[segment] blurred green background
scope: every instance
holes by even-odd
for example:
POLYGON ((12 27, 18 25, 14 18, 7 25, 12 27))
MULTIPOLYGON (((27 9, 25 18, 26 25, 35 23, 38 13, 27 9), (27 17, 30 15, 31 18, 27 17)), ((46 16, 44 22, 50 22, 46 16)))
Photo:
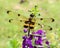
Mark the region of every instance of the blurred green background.
POLYGON ((53 30, 51 31, 47 31, 46 36, 47 34, 47 37, 51 43, 51 46, 55 46, 52 48, 60 48, 60 0, 25 0, 25 2, 24 3, 20 3, 20 0, 0 0, 0 48, 7 48, 8 43, 10 39, 13 39, 15 37, 20 43, 20 48, 21 48, 22 44, 22 36, 24 35, 23 30, 23 23, 20 23, 19 20, 21 17, 18 17, 18 14, 21 14, 22 18, 27 17, 29 17, 30 12, 29 14, 28 10, 29 10, 35 6, 36 5, 38 5, 40 12, 41 16, 39 16, 44 18, 45 17, 46 18, 51 17, 55 19, 55 22, 53 23, 47 23, 43 22, 43 24, 46 24, 46 27, 48 25, 53 27, 53 30), (11 22, 13 23, 9 23, 9 19, 13 19, 15 20, 11 22), (8 9, 10 11, 11 11, 8 15, 7 13, 8 9))

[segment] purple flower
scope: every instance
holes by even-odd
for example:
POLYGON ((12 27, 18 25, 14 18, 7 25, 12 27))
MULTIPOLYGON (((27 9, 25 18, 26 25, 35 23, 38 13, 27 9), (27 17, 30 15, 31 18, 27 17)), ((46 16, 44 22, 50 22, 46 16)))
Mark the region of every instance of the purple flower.
POLYGON ((49 45, 49 43, 50 42, 46 41, 46 44, 49 45))
POLYGON ((26 33, 28 31, 25 27, 24 29, 24 33, 26 33))
POLYGON ((35 33, 42 35, 43 35, 44 31, 43 30, 39 30, 35 33))
POLYGON ((47 48, 50 48, 48 39, 45 43, 48 45, 47 48))
POLYGON ((35 40, 35 44, 40 45, 42 45, 43 42, 41 38, 40 40, 35 40))
POLYGON ((25 48, 30 47, 28 48, 33 48, 32 43, 30 38, 26 36, 24 36, 23 39, 24 39, 22 44, 22 48, 25 48), (27 46, 27 47, 26 47, 26 46, 27 46))
POLYGON ((27 39, 27 36, 23 36, 23 39, 27 39))
MULTIPOLYGON (((44 46, 43 45, 43 43, 44 39, 42 38, 47 36, 45 36, 45 32, 43 30, 39 30, 37 31, 32 33, 32 36, 31 34, 28 36, 23 36, 23 39, 22 48, 29 48, 27 47, 31 48, 35 48, 35 47, 38 48, 36 46, 34 47, 33 47, 32 43, 32 39, 35 38, 35 41, 34 41, 36 45, 44 46), (43 35, 43 37, 41 36, 43 35)), ((46 47, 50 48, 48 40, 45 42, 48 46, 46 47)), ((25 34, 27 31, 27 29, 24 29, 25 34)), ((42 48, 44 47, 39 47, 42 48)))
POLYGON ((33 38, 33 35, 29 34, 31 35, 27 38, 30 40, 34 39, 33 38))
POLYGON ((39 37, 40 39, 40 35, 44 35, 44 31, 43 30, 39 30, 36 32, 31 33, 34 34, 34 37, 39 37))

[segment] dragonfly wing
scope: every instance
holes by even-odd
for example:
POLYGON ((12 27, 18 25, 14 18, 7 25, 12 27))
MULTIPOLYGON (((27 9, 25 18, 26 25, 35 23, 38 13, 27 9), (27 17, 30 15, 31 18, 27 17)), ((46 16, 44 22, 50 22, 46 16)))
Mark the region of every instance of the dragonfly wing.
POLYGON ((52 23, 54 19, 52 18, 38 18, 34 19, 35 21, 35 30, 41 29, 41 28, 45 30, 52 30, 52 26, 51 28, 48 24, 47 26, 48 23, 52 23))
POLYGON ((38 22, 40 22, 43 23, 41 22, 50 23, 54 22, 54 19, 53 18, 38 18, 34 19, 38 22))

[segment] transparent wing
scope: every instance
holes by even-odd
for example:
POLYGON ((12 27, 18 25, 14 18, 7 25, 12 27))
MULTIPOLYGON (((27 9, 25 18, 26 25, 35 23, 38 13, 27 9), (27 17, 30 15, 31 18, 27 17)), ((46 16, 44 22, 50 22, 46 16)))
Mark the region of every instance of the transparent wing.
MULTIPOLYGON (((54 22, 54 19, 52 18, 33 18, 33 20, 31 21, 35 22, 34 29, 35 30, 41 29, 42 28, 47 30, 51 28, 52 27, 47 26, 46 24, 54 22)), ((27 22, 28 20, 28 18, 22 15, 21 15, 15 18, 11 18, 8 20, 12 22, 11 23, 15 24, 19 26, 20 26, 21 29, 24 25, 26 20, 27 22)), ((18 12, 16 15, 17 16, 18 12)))
POLYGON ((44 23, 42 22, 46 23, 50 23, 54 22, 54 19, 52 18, 35 18, 36 23, 37 22, 44 23))
POLYGON ((35 30, 42 29, 51 31, 49 30, 52 30, 52 27, 47 24, 49 24, 55 21, 54 20, 53 18, 34 18, 35 22, 35 30))

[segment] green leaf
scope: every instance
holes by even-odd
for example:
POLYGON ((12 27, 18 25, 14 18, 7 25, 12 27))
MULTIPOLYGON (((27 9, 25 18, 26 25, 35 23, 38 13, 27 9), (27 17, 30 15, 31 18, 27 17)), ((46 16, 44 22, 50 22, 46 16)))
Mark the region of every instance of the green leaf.
POLYGON ((10 48, 19 48, 19 44, 20 45, 18 41, 16 40, 18 39, 13 39, 8 42, 10 42, 9 46, 10 44, 10 48))

